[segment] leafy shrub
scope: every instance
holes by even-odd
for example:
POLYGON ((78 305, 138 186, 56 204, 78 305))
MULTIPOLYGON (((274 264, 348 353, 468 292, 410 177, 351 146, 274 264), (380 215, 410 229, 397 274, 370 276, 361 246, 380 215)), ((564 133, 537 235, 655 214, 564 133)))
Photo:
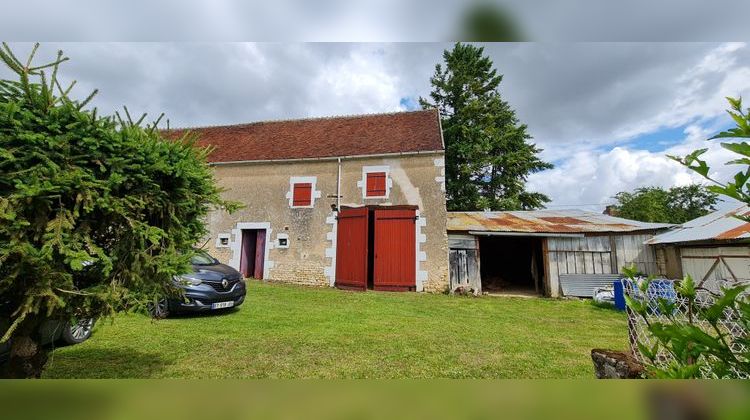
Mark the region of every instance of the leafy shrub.
POLYGON ((750 378, 750 302, 746 293, 748 285, 737 285, 721 289, 721 293, 716 294, 702 288, 697 288, 690 275, 675 284, 676 298, 671 299, 654 295, 649 291, 653 278, 638 278, 632 268, 625 268, 624 272, 634 288, 625 298, 631 315, 637 317, 645 324, 650 340, 638 338, 636 344, 645 361, 648 375, 658 378, 698 378, 702 377, 725 378, 750 378))

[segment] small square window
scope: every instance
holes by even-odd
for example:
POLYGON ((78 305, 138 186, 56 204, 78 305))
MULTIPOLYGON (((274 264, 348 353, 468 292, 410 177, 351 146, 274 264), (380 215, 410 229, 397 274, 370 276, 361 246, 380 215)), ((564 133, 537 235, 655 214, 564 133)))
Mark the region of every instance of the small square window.
POLYGON ((386 172, 368 172, 366 178, 366 197, 386 197, 386 172))
POLYGON ((289 246, 289 238, 287 234, 279 234, 277 235, 276 246, 278 248, 288 248, 289 246))
POLYGON ((292 207, 308 207, 312 205, 312 183, 295 183, 293 186, 293 192, 292 207))
POLYGON ((226 248, 230 246, 230 241, 231 235, 227 233, 220 233, 222 234, 218 234, 216 242, 216 248, 226 248))

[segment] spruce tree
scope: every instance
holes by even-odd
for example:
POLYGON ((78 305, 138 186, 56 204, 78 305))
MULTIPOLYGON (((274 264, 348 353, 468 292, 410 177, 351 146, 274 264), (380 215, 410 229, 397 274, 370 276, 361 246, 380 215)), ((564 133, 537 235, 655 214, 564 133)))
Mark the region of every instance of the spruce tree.
POLYGON ((493 67, 493 63, 484 53, 484 49, 470 44, 456 43, 452 50, 445 50, 443 54, 444 64, 437 64, 431 82, 433 89, 430 95, 431 100, 420 98, 422 108, 437 108, 441 115, 446 151, 446 177, 447 205, 449 210, 521 210, 542 208, 550 199, 544 194, 526 191, 525 186, 529 174, 554 167, 550 164, 541 160, 536 156, 541 150, 532 143, 525 124, 520 123, 514 111, 507 102, 502 99, 499 89, 502 78, 493 67))
POLYGON ((188 271, 192 248, 206 233, 203 220, 212 208, 234 209, 237 205, 223 201, 206 160, 209 150, 197 148, 193 137, 165 141, 155 123, 143 126, 144 115, 135 122, 126 111, 127 118, 103 116, 87 106, 93 95, 80 102, 71 96, 71 87, 63 88, 56 77, 61 64, 66 60, 61 51, 53 62, 38 66, 33 65, 35 47, 27 60, 20 61, 6 44, 1 44, 0 59, 17 75, 17 80, 0 80, 0 322, 0 343, 11 342, 9 360, 0 371, 0 377, 40 377, 50 350, 42 345, 39 329, 48 319, 73 324, 76 320, 110 316, 119 311, 144 310, 148 303, 167 295, 180 294, 172 282, 173 276, 188 271))

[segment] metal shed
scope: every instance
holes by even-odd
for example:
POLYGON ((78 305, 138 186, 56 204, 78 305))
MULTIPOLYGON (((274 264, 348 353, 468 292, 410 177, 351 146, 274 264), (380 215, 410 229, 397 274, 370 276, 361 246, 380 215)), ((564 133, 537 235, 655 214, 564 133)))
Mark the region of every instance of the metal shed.
POLYGON ((641 222, 580 210, 540 210, 536 211, 475 212, 449 212, 447 226, 451 259, 451 287, 465 286, 485 292, 513 293, 556 297, 566 295, 590 297, 595 286, 610 283, 624 265, 636 264, 643 274, 658 274, 655 252, 644 242, 651 239, 655 233, 662 232, 673 225, 641 222), (472 248, 470 239, 474 239, 472 248))
POLYGON ((750 207, 742 205, 715 211, 705 216, 691 220, 674 229, 656 236, 647 242, 654 248, 660 274, 673 279, 680 279, 689 274, 700 286, 717 291, 722 281, 750 281, 750 224, 737 216, 750 216, 750 207))

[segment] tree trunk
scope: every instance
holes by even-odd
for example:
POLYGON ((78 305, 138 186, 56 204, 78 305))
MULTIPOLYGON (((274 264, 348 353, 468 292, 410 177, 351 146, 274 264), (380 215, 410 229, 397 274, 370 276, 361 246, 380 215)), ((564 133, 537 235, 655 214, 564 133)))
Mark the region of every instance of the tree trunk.
POLYGON ((19 327, 18 334, 12 337, 9 358, 6 363, 0 369, 0 378, 19 379, 40 378, 43 370, 48 358, 48 350, 42 346, 38 331, 38 327, 39 323, 29 320, 31 322, 25 322, 19 327))

